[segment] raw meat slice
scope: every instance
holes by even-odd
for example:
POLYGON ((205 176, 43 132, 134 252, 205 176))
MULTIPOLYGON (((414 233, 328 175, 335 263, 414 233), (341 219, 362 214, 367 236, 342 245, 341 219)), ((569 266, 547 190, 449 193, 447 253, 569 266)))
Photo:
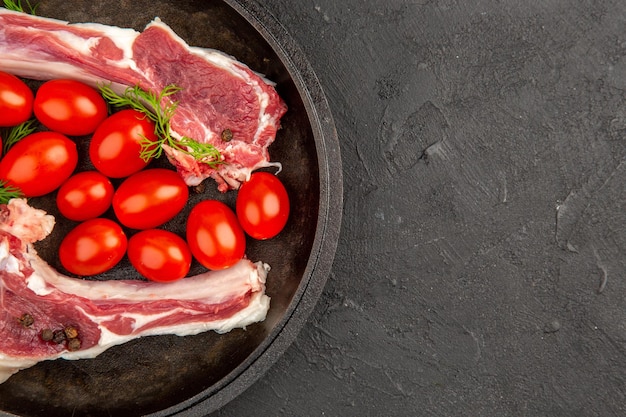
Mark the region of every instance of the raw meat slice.
POLYGON ((75 279, 61 275, 38 257, 32 245, 34 241, 45 237, 52 229, 54 218, 37 209, 31 208, 23 199, 13 199, 8 205, 0 207, 0 383, 8 379, 11 375, 40 361, 60 358, 69 359, 93 358, 108 348, 142 336, 163 334, 190 335, 211 330, 221 333, 264 320, 269 307, 269 298, 265 293, 265 279, 270 266, 259 262, 255 263, 245 260, 226 270, 206 273, 165 284, 135 280, 98 281, 75 279), (67 327, 78 332, 78 337, 58 343, 44 340, 51 336, 50 331, 62 331, 67 327))
POLYGON ((172 136, 179 138, 186 136, 200 142, 213 144, 221 152, 224 163, 216 169, 168 146, 164 148, 169 159, 189 185, 196 185, 208 177, 215 178, 220 190, 236 189, 257 168, 281 165, 270 162, 268 147, 274 141, 281 119, 287 108, 271 83, 233 58, 215 50, 189 46, 166 25, 157 18, 141 33, 134 30, 92 23, 77 24, 0 9, 0 69, 22 77, 42 80, 58 78, 72 78, 92 84, 112 82, 115 89, 121 91, 124 87, 137 85, 146 90, 158 93, 167 85, 174 84, 183 89, 170 98, 180 103, 171 122, 172 136), (222 133, 233 138, 228 141, 222 140, 222 133))

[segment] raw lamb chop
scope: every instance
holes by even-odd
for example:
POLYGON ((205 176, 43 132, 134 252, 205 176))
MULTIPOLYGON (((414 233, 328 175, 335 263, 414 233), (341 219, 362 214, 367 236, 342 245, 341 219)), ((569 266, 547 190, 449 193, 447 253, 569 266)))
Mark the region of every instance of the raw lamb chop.
POLYGON ((157 18, 140 33, 134 30, 92 23, 77 24, 15 12, 0 8, 0 70, 27 78, 43 80, 59 78, 73 78, 93 85, 111 82, 116 91, 123 91, 125 87, 138 85, 143 89, 157 94, 172 83, 183 89, 170 99, 180 102, 175 115, 171 120, 172 136, 179 138, 186 136, 200 142, 213 144, 221 153, 224 163, 215 169, 167 146, 163 150, 188 185, 198 185, 204 178, 211 177, 217 181, 219 190, 237 189, 255 169, 279 164, 270 162, 268 147, 274 140, 286 107, 270 82, 252 71, 245 65, 218 51, 189 46, 166 25, 157 18))
POLYGON ((269 307, 269 298, 264 292, 268 265, 244 260, 224 271, 209 272, 168 284, 131 280, 95 281, 76 279, 61 275, 37 256, 32 243, 46 237, 53 228, 55 218, 31 207, 23 199, 14 199, 7 205, 0 206, 0 383, 8 379, 11 375, 40 361, 60 358, 69 359, 93 358, 108 348, 142 336, 162 334, 190 335, 212 330, 222 333, 264 320, 269 307))

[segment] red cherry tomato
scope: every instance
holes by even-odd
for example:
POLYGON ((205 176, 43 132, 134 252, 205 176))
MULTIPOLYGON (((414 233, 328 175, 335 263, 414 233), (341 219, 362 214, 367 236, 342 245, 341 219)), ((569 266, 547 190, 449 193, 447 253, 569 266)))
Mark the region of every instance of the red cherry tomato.
POLYGON ((111 178, 119 178, 126 177, 146 167, 149 162, 140 157, 142 142, 146 139, 153 142, 157 140, 155 133, 155 124, 142 113, 131 109, 117 112, 106 119, 96 130, 91 141, 89 148, 90 159, 97 170, 111 178))
POLYGON ((137 229, 149 229, 159 226, 175 217, 184 207, 188 199, 189 192, 187 186, 179 175, 170 169, 155 168, 137 172, 123 181, 115 192, 112 203, 114 211, 119 221, 127 227, 137 229))
POLYGON ((57 193, 56 200, 57 206, 62 215, 71 220, 78 221, 82 221, 97 217, 103 214, 110 207, 114 192, 114 188, 110 180, 102 174, 96 171, 83 171, 72 176, 62 184, 57 193))
POLYGON ((187 220, 186 233, 187 240, 192 254, 202 265, 211 270, 218 270, 227 268, 233 265, 243 258, 246 245, 244 232, 238 222, 235 213, 225 204, 216 200, 205 200, 193 207, 187 220))
POLYGON ((0 162, 0 178, 19 188, 27 198, 44 195, 55 190, 66 180, 70 177, 76 167, 78 160, 76 144, 62 134, 54 132, 38 132, 27 136, 14 144, 0 162))
POLYGON ((127 239, 121 227, 114 221, 104 218, 96 218, 81 223, 69 232, 62 241, 59 248, 59 256, 61 263, 65 269, 74 274, 82 276, 90 276, 105 272, 114 267, 123 257, 127 248, 127 239))
POLYGON ((262 240, 274 237, 285 227, 290 211, 290 203, 285 187, 275 174, 264 172, 257 172, 252 174, 248 181, 242 184, 238 192, 236 203, 236 211, 238 219, 245 232, 253 238, 262 240))
POLYGON ((127 252, 130 262, 140 274, 150 280, 160 282, 169 282, 178 280, 186 276, 189 271, 191 263, 191 254, 187 243, 179 236, 169 231, 157 229, 142 230, 129 239, 127 252))
POLYGON ((93 133, 98 125, 107 117, 108 113, 106 102, 97 90, 81 82, 73 80, 58 79, 48 81, 41 85, 35 94, 34 105, 34 113, 38 120, 48 129, 71 136, 87 135, 93 133))
POLYGON ((15 76, 4 72, 0 72, 0 127, 8 127, 15 126, 26 121, 31 117, 33 110, 33 103, 34 97, 31 90, 22 80, 15 76))

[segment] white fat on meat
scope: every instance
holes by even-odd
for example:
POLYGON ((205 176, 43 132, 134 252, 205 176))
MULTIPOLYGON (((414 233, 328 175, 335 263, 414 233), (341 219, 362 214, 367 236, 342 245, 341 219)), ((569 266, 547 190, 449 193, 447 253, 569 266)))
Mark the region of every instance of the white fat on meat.
POLYGON ((15 198, 10 200, 6 206, 0 206, 0 230, 6 231, 25 243, 32 243, 43 240, 52 232, 55 224, 55 220, 53 216, 48 214, 42 210, 35 209, 28 205, 27 200, 22 198, 15 198))
POLYGON ((263 321, 269 308, 270 299, 265 293, 265 282, 270 266, 261 262, 253 263, 246 258, 227 270, 211 271, 166 284, 136 280, 122 280, 102 281, 76 279, 60 274, 38 256, 32 246, 33 237, 44 238, 51 230, 54 219, 43 211, 30 207, 25 200, 12 200, 7 206, 0 206, 0 281, 0 303, 5 314, 0 316, 5 322, 0 324, 0 383, 6 381, 10 376, 43 360, 66 359, 70 360, 94 358, 108 348, 125 343, 138 337, 168 334, 187 336, 209 331, 223 333, 263 321), (15 317, 5 312, 18 310, 20 305, 48 305, 43 310, 54 316, 58 302, 66 305, 60 315, 75 311, 78 328, 90 329, 98 337, 90 345, 75 351, 56 347, 51 350, 51 344, 38 338, 40 322, 55 322, 55 317, 35 315, 32 332, 16 325, 15 317), (153 306, 162 302, 174 305, 171 309, 153 306), (117 325, 123 322, 131 324, 124 329, 117 325), (33 227, 23 227, 27 223, 33 227))
POLYGON ((274 140, 287 107, 276 91, 274 84, 231 56, 217 50, 190 46, 159 18, 155 18, 142 32, 94 23, 76 24, 0 9, 0 70, 23 77, 41 80, 60 78, 72 78, 94 85, 111 83, 111 87, 118 92, 136 85, 157 95, 168 85, 174 84, 181 88, 174 96, 163 99, 165 105, 169 99, 179 103, 170 123, 171 135, 176 138, 188 137, 198 142, 213 145, 221 154, 221 164, 214 166, 168 147, 163 147, 168 158, 188 185, 195 186, 207 178, 213 178, 222 192, 239 187, 252 171, 271 165, 268 149, 274 140), (222 133, 228 130, 233 134, 229 142, 222 140, 222 133))

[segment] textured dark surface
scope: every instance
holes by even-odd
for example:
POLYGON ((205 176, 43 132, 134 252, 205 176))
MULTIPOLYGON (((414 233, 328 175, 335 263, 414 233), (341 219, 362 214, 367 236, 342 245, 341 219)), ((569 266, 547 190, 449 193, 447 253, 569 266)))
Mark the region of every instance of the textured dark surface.
MULTIPOLYGON (((146 337, 110 349, 92 360, 66 361, 47 361, 17 373, 0 385, 0 414, 27 416, 134 416, 150 414, 165 416, 180 412, 187 416, 199 416, 214 410, 238 394, 267 370, 295 337, 313 308, 328 276, 338 239, 343 195, 337 137, 327 104, 316 80, 292 42, 282 34, 280 45, 268 43, 259 32, 269 33, 252 18, 258 14, 276 37, 283 30, 257 5, 249 20, 222 1, 200 1, 138 0, 120 3, 117 8, 111 8, 111 2, 63 1, 47 0, 39 3, 38 13, 43 16, 78 22, 90 21, 140 29, 157 15, 194 46, 217 48, 236 57, 277 83, 276 88, 288 105, 289 111, 281 120, 281 128, 269 151, 273 161, 280 161, 284 166, 279 175, 290 196, 291 210, 288 224, 278 237, 264 241, 247 240, 246 255, 253 260, 262 260, 272 265, 265 289, 272 301, 265 321, 220 335, 212 331, 186 337, 168 336, 146 337)), ((55 208, 54 195, 31 199, 31 204, 55 215, 58 222, 51 236, 37 245, 38 253, 53 266, 60 268, 55 249, 72 224, 64 221, 55 208)), ((234 207, 236 192, 220 195, 213 181, 208 181, 202 193, 192 193, 189 206, 163 227, 184 236, 186 215, 193 204, 203 199, 217 198, 234 207)), ((125 258, 115 269, 89 279, 141 279, 125 258)), ((79 154, 86 154, 89 137, 75 139, 79 144, 79 154)), ((194 263, 191 274, 205 270, 194 263)), ((79 170, 90 168, 90 164, 82 160, 79 170)), ((163 161, 154 161, 155 165, 170 166, 163 161)))
MULTIPOLYGON (((340 137, 344 177, 344 216, 340 241, 331 276, 312 316, 294 343, 259 381, 212 416, 626 416, 626 260, 625 195, 626 173, 626 3, 621 1, 407 0, 273 0, 265 5, 301 46, 325 89, 340 137)), ((77 17, 89 17, 89 9, 76 10, 77 17)), ((136 16, 139 23, 152 16, 136 16)))
POLYGON ((295 342, 262 379, 214 416, 356 416, 375 415, 488 416, 626 416, 626 231, 626 163, 626 3, 619 1, 393 1, 275 0, 265 5, 302 46, 328 96, 340 138, 345 182, 343 228, 331 277, 309 322, 295 342))

